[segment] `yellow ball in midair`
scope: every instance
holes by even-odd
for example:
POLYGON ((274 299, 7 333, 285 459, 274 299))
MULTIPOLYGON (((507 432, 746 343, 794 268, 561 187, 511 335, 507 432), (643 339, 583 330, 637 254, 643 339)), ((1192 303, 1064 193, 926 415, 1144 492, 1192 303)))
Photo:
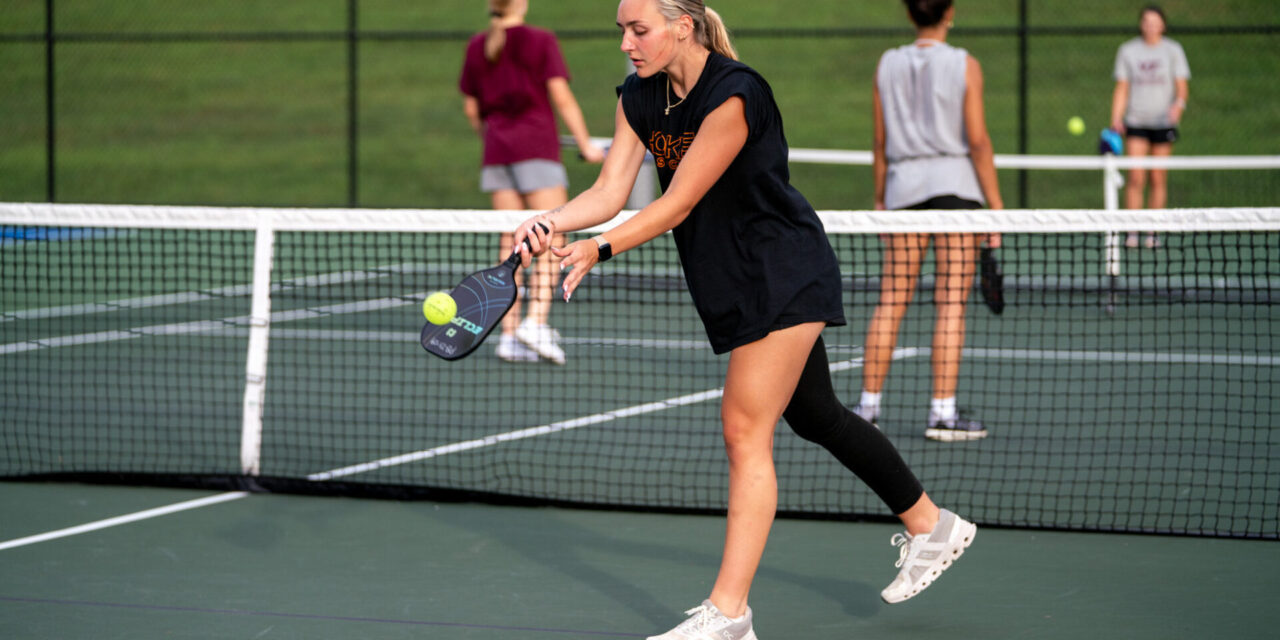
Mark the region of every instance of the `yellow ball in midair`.
POLYGON ((457 310, 456 302, 449 293, 442 291, 437 291, 428 296, 423 304, 423 313, 428 321, 436 325, 443 325, 448 323, 455 317, 457 310))

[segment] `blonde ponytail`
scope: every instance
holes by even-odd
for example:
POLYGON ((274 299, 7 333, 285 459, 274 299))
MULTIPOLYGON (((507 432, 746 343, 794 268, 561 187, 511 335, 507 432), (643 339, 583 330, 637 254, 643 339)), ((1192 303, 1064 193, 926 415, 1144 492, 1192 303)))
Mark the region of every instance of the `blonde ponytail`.
POLYGON ((714 52, 734 60, 738 60, 738 55, 730 41, 728 31, 718 13, 706 6, 702 0, 656 0, 659 13, 665 17, 669 22, 677 20, 684 15, 688 15, 693 21, 697 42, 714 52))
POLYGON ((711 50, 733 60, 738 60, 738 55, 730 40, 727 29, 718 13, 709 7, 705 7, 705 37, 704 44, 711 50))
POLYGON ((490 14, 490 25, 484 43, 484 53, 487 60, 497 63, 506 44, 506 27, 502 25, 502 21, 512 4, 511 0, 489 0, 490 14))

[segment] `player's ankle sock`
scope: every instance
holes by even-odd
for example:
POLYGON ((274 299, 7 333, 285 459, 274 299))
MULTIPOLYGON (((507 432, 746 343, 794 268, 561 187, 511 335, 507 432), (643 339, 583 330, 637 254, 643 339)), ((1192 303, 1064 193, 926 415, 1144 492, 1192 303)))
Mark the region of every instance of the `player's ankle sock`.
POLYGON ((957 414, 956 402, 956 398, 954 396, 947 398, 932 398, 931 403, 929 421, 930 425, 939 422, 949 422, 955 419, 957 414))
POLYGON ((859 406, 870 415, 878 415, 881 399, 881 393, 873 393, 864 390, 861 395, 859 406))

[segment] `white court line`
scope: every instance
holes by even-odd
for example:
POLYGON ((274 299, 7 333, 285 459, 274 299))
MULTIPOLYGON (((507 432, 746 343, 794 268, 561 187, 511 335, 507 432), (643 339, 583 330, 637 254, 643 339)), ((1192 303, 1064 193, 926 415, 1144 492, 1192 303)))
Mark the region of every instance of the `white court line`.
POLYGON ((247 497, 248 492, 230 492, 142 511, 36 535, 0 542, 0 550, 13 548, 98 530, 174 513, 208 506, 247 497))
MULTIPOLYGON (((541 426, 488 436, 479 439, 455 443, 431 449, 373 461, 309 475, 308 480, 323 481, 430 458, 573 429, 676 407, 712 400, 723 396, 722 387, 655 402, 636 405, 598 414, 541 426)), ((84 533, 247 497, 248 492, 229 492, 204 498, 188 501, 4 542, 0 542, 0 551, 8 549, 84 533)), ((851 360, 833 363, 829 367, 832 372, 843 371, 861 366, 861 357, 851 360)), ((894 359, 912 357, 919 354, 920 349, 906 348, 894 351, 894 359)))
MULTIPOLYGON (((441 456, 564 431, 716 399, 723 396, 723 388, 717 388, 554 423, 497 434, 312 474, 306 477, 312 481, 324 481, 441 456)), ((987 349, 965 349, 966 356, 1017 359, 1103 360, 1129 362, 1236 364, 1274 366, 1280 363, 1280 358, 1255 356, 1140 353, 1093 351, 1062 351, 987 349)), ((41 542, 242 498, 251 494, 243 492, 231 492, 60 530, 0 543, 0 550, 41 542)), ((893 356, 895 360, 927 355, 931 352, 927 346, 895 349, 893 356)), ((829 364, 832 373, 862 367, 863 358, 854 358, 829 364)))
POLYGON ((478 439, 454 443, 433 448, 367 462, 308 475, 307 481, 325 481, 393 466, 401 465, 445 455, 496 445, 502 443, 561 432, 587 426, 719 398, 723 393, 722 387, 696 393, 540 426, 486 436, 478 439))
MULTIPOLYGON (((252 285, 245 284, 221 287, 212 289, 129 298, 107 301, 13 311, 0 313, 0 320, 7 321, 60 318, 123 310, 132 310, 247 296, 251 294, 252 285)), ((413 264, 385 265, 363 270, 337 272, 289 279, 271 284, 271 293, 286 292, 290 289, 351 283, 384 278, 392 274, 431 273, 437 269, 425 269, 413 264)))
MULTIPOLYGON (((1145 352, 965 348, 964 355, 977 358, 1013 359, 1033 359, 1119 363, 1205 364, 1244 366, 1279 366, 1280 357, 1237 354, 1206 354, 1145 352)), ((148 336, 196 333, 223 337, 246 335, 250 319, 246 315, 219 319, 148 326, 85 334, 38 338, 0 345, 0 356, 47 349, 127 340, 148 336)), ((272 324, 411 306, 426 292, 416 292, 406 296, 381 298, 275 312, 270 315, 272 324)), ((275 328, 270 335, 280 338, 355 340, 370 342, 391 342, 416 339, 416 335, 406 333, 313 329, 295 330, 275 328)), ((342 272, 298 278, 274 285, 273 289, 330 284, 377 278, 388 272, 398 273, 412 271, 412 265, 388 265, 372 270, 342 272)), ((704 341, 569 337, 562 340, 566 343, 575 344, 672 349, 704 349, 709 347, 704 341)), ((15 313, 34 313, 34 317, 56 317, 63 314, 84 313, 107 310, 89 305, 73 305, 15 313)), ((122 301, 131 307, 175 302, 172 296, 158 296, 122 301)), ((928 355, 929 347, 922 347, 911 355, 928 355)))
POLYGON ((963 352, 965 356, 981 358, 1056 361, 1075 361, 1117 363, 1196 364, 1232 365, 1245 366, 1280 366, 1280 357, 1236 354, 1205 354, 1181 353, 1102 351, 1002 349, 965 348, 963 352))
MULTIPOLYGON (((508 442, 546 435, 692 404, 718 399, 723 396, 723 388, 716 388, 694 393, 539 426, 485 436, 480 438, 380 459, 308 475, 307 479, 311 481, 325 481, 428 459, 443 455, 482 448, 508 442)), ((829 368, 833 373, 862 366, 862 358, 857 358, 830 364, 829 368)), ((893 356, 894 360, 918 356, 921 349, 913 348, 895 349, 893 356)))
MULTIPOLYGON (((231 327, 242 327, 247 336, 250 323, 250 316, 237 316, 219 319, 137 327, 127 329, 85 334, 39 338, 0 345, 0 355, 10 354, 69 346, 75 346, 132 339, 145 336, 174 335, 193 333, 219 333, 231 327)), ((394 308, 414 304, 399 298, 382 298, 326 306, 280 311, 271 313, 271 322, 278 323, 394 308)))

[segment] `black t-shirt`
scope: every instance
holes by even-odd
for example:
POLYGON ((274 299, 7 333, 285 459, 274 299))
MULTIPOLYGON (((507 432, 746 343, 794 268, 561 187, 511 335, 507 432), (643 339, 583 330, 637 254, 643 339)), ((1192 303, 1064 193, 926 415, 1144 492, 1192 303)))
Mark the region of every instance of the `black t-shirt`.
POLYGON ((667 77, 663 72, 646 79, 631 74, 618 89, 627 122, 655 158, 660 185, 665 192, 706 116, 734 96, 742 97, 749 133, 744 146, 730 166, 673 233, 691 294, 716 354, 763 338, 771 331, 808 322, 822 321, 832 325, 844 325, 838 262, 814 209, 789 183, 788 152, 781 117, 766 80, 747 66, 712 52, 701 75, 682 103, 663 115, 667 105, 667 77))

